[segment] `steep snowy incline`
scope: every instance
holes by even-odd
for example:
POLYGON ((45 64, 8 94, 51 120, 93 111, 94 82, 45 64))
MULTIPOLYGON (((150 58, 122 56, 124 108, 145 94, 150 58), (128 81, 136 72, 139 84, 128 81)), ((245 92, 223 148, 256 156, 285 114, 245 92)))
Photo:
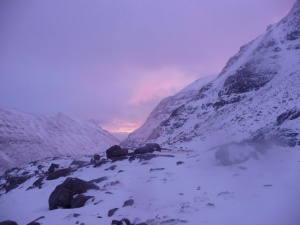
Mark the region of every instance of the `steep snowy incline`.
MULTIPOLYGON (((300 145, 300 129, 298 117, 288 121, 294 124, 289 131, 276 124, 277 118, 291 111, 300 111, 300 0, 298 0, 288 15, 278 23, 268 27, 266 32, 251 42, 242 47, 236 55, 230 59, 217 78, 210 82, 205 82, 189 97, 188 95, 181 98, 177 98, 180 94, 164 99, 153 111, 144 125, 133 133, 124 141, 122 145, 135 145, 141 141, 148 142, 158 142, 166 146, 188 142, 195 145, 200 142, 209 147, 231 141, 238 141, 250 138, 258 131, 266 127, 265 131, 279 129, 282 137, 291 135, 295 136, 294 144, 284 141, 281 145, 300 145), (167 109, 163 106, 167 104, 167 109)), ((262 140, 268 136, 258 137, 262 140)), ((279 135, 275 134, 271 138, 275 138, 279 135)))
POLYGON ((47 157, 83 154, 90 154, 103 151, 112 145, 120 142, 94 122, 90 121, 83 123, 78 122, 61 113, 58 114, 52 117, 48 117, 25 113, 15 110, 0 108, 0 173, 9 168, 15 166, 19 166, 29 162, 47 157))

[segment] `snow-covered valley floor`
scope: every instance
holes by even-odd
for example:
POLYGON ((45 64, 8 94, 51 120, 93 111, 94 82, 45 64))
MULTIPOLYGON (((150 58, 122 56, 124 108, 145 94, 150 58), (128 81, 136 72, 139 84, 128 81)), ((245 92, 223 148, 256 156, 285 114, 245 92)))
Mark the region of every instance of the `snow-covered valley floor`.
MULTIPOLYGON (((5 189, 1 188, 0 205, 0 222, 6 220, 13 220, 20 224, 26 224, 40 217, 37 222, 44 225, 61 225, 78 224, 93 225, 99 224, 110 225, 113 220, 129 219, 132 224, 138 224, 143 222, 148 225, 179 224, 204 225, 300 225, 300 219, 299 209, 300 205, 300 148, 278 148, 269 150, 266 155, 260 155, 260 160, 251 159, 243 163, 229 166, 219 166, 215 164, 213 151, 204 152, 188 151, 167 151, 146 155, 155 157, 144 157, 114 161, 103 160, 104 164, 96 168, 93 164, 89 164, 91 157, 65 158, 48 159, 27 165, 20 170, 13 170, 9 175, 36 174, 18 187, 5 193, 5 189), (99 178, 103 178, 101 182, 95 184, 99 186, 100 190, 89 190, 84 194, 93 197, 87 201, 84 207, 71 209, 63 209, 49 210, 48 199, 55 187, 64 181, 66 177, 50 180, 44 179, 42 187, 29 189, 42 173, 48 170, 51 163, 57 163, 62 168, 74 167, 74 171, 67 177, 75 177, 87 181, 99 178), (108 217, 109 210, 118 208, 112 216, 108 217), (132 199, 130 206, 123 207, 124 202, 132 199), (75 159, 80 166, 70 165, 75 159), (78 162, 79 161, 85 162, 85 166, 78 162)), ((6 182, 2 176, 0 186, 6 182)))

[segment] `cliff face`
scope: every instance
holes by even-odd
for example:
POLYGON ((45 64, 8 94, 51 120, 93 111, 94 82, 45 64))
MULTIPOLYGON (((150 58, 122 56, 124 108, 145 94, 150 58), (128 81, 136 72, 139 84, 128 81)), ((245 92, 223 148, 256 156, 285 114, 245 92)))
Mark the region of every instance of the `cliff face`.
POLYGON ((152 112, 144 125, 131 134, 123 143, 123 145, 136 145, 142 142, 157 142, 164 145, 171 145, 188 142, 193 143, 205 142, 209 145, 221 144, 230 141, 238 141, 244 139, 267 138, 278 139, 286 139, 282 136, 290 136, 291 132, 294 140, 292 144, 283 140, 283 145, 300 145, 299 138, 300 125, 298 117, 291 120, 288 119, 278 126, 277 121, 279 117, 292 111, 300 111, 300 27, 300 1, 297 1, 288 15, 276 24, 268 27, 265 33, 249 43, 241 47, 238 53, 230 59, 219 75, 211 81, 205 79, 189 86, 175 95, 164 99, 152 112), (259 135, 259 133, 272 131, 272 135, 259 135), (277 130, 284 135, 277 135, 277 130))

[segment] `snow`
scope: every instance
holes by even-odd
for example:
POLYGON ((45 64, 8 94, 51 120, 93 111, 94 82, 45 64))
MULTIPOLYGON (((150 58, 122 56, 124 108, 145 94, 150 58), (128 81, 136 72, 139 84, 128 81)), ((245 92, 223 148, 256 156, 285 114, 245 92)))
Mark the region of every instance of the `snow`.
POLYGON ((48 157, 84 154, 91 154, 104 151, 113 144, 118 144, 119 142, 116 138, 103 129, 93 121, 82 122, 78 122, 61 113, 51 117, 47 117, 43 116, 26 113, 19 111, 0 107, 0 175, 7 169, 16 166, 23 165, 32 161, 48 157))
POLYGON ((111 135, 103 130, 93 120, 86 123, 80 123, 62 114, 49 118, 6 109, 0 109, 0 161, 2 168, 42 158, 43 159, 6 172, 0 179, 0 221, 13 220, 20 224, 26 224, 39 218, 38 222, 43 225, 80 224, 111 224, 112 220, 127 218, 134 224, 145 222, 148 225, 202 224, 207 225, 300 225, 299 209, 300 205, 300 147, 299 143, 300 117, 284 121, 280 126, 277 122, 278 116, 292 109, 300 109, 300 38, 289 40, 288 36, 295 31, 299 32, 300 0, 298 0, 289 15, 278 23, 268 27, 266 33, 241 48, 239 53, 231 58, 218 77, 209 77, 198 80, 173 96, 164 99, 153 111, 143 126, 129 136, 121 145, 135 147, 147 142, 159 142, 163 148, 162 152, 148 155, 151 159, 125 157, 121 160, 106 160, 103 150, 118 142, 111 135), (98 185, 101 189, 88 191, 84 195, 93 196, 82 208, 49 210, 48 199, 53 190, 67 178, 63 177, 53 180, 45 180, 47 170, 52 163, 59 164, 59 168, 73 168, 69 177, 75 177, 86 181, 106 177, 98 185), (261 130, 264 136, 273 136, 285 129, 295 134, 298 142, 293 148, 273 145, 269 143, 259 146, 249 138, 261 130), (239 92, 235 90, 226 95, 226 82, 248 66, 254 78, 248 82, 256 81, 259 85, 239 92), (30 175, 29 179, 16 188, 6 193, 4 188, 8 177, 21 177, 30 175), (98 167, 94 167, 90 157, 96 152, 100 154, 105 163, 98 167), (44 176, 42 188, 31 188, 34 182, 44 176), (124 202, 131 199, 135 202, 132 206, 123 207, 124 202), (117 207, 119 209, 109 218, 108 211, 117 207), (260 86, 259 79, 270 79, 268 82, 260 86), (81 161, 84 165, 74 165, 73 160, 81 161))
MULTIPOLYGON (((109 179, 98 184, 101 190, 90 190, 85 194, 94 196, 94 200, 89 200, 84 207, 75 209, 60 209, 49 211, 48 206, 48 199, 51 193, 57 185, 63 182, 65 178, 49 181, 45 180, 42 189, 31 189, 26 191, 39 176, 34 177, 24 183, 20 187, 0 196, 0 221, 9 219, 14 220, 19 224, 24 224, 34 220, 41 216, 46 218, 38 221, 43 225, 64 224, 74 224, 78 221, 85 224, 110 224, 113 219, 121 220, 124 216, 134 223, 145 222, 149 225, 168 224, 188 224, 205 224, 209 225, 232 224, 254 225, 252 224, 279 225, 285 224, 298 225, 300 220, 298 212, 300 183, 299 175, 300 169, 300 149, 277 147, 269 150, 266 155, 260 155, 259 160, 251 159, 243 163, 229 166, 218 166, 211 158, 213 151, 200 152, 196 151, 171 151, 158 153, 161 157, 154 158, 148 161, 135 160, 131 162, 127 160, 112 162, 97 168, 86 166, 74 172, 69 176, 79 178, 87 181, 105 176, 109 179), (124 202, 129 199, 135 200, 133 206, 122 207, 124 202), (114 208, 119 208, 111 218, 107 216, 108 211, 114 208), (113 165, 117 167, 113 170, 108 170, 113 165), (81 214, 75 218, 73 214, 81 214), (180 160, 182 164, 177 165, 180 160)), ((49 159, 38 163, 45 169, 52 163, 57 163, 64 167, 68 167, 72 161, 71 157, 53 160, 49 159)), ((35 170, 34 166, 27 165, 20 172, 35 170)), ((77 160, 89 161, 89 157, 79 158, 77 160)))
POLYGON ((150 142, 157 142, 167 148, 189 143, 193 146, 200 142, 207 147, 223 144, 233 141, 241 141, 247 139, 255 132, 274 123, 279 115, 293 108, 300 108, 300 66, 300 37, 291 40, 287 37, 292 33, 299 32, 299 21, 300 9, 298 1, 289 14, 283 19, 271 27, 263 34, 241 48, 239 53, 232 57, 218 77, 212 77, 197 81, 176 94, 163 100, 152 112, 145 123, 121 143, 125 146, 135 146, 141 143, 150 142), (226 94, 225 82, 246 68, 245 73, 250 69, 250 74, 244 76, 256 76, 248 80, 249 84, 254 81, 258 82, 266 78, 271 80, 258 88, 254 85, 253 89, 243 92, 226 94))

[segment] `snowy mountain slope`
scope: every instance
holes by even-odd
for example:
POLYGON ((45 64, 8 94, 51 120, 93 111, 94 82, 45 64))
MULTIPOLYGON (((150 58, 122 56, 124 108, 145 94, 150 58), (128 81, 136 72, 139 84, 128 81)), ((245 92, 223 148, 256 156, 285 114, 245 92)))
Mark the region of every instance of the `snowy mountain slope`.
POLYGON ((108 160, 102 155, 99 163, 90 163, 91 157, 86 156, 48 159, 29 164, 21 168, 12 170, 0 178, 0 222, 6 220, 12 220, 20 224, 26 224, 39 218, 38 223, 43 225, 64 224, 110 224, 114 220, 120 220, 126 217, 132 224, 155 225, 204 224, 208 225, 233 224, 251 225, 255 224, 274 225, 298 225, 300 220, 299 212, 299 191, 300 187, 299 172, 300 152, 288 147, 278 147, 270 150, 268 155, 261 155, 259 160, 251 159, 243 163, 224 167, 216 165, 212 151, 202 152, 196 151, 170 151, 127 158, 108 160), (60 168, 72 168, 72 172, 67 177, 78 178, 87 181, 98 180, 93 182, 101 189, 97 190, 89 190, 83 195, 92 197, 81 208, 61 209, 49 210, 48 200, 50 195, 56 187, 65 181, 66 177, 62 177, 52 180, 46 179, 48 175, 47 170, 52 163, 60 164, 60 168), (6 193, 4 186, 14 185, 13 180, 25 176, 27 180, 14 189, 6 193))
POLYGON ((209 82, 215 78, 215 76, 208 76, 210 77, 201 78, 197 80, 183 89, 175 95, 166 98, 161 101, 155 109, 151 113, 144 125, 139 128, 128 136, 130 137, 125 141, 126 145, 138 145, 145 142, 147 137, 151 136, 152 132, 157 126, 159 124, 167 119, 172 112, 183 104, 183 102, 187 102, 193 100, 198 95, 198 91, 201 87, 209 82))
MULTIPOLYGON (((265 33, 241 48, 239 52, 229 60, 225 67, 216 79, 199 87, 197 94, 193 94, 193 98, 186 97, 178 98, 175 104, 171 101, 181 95, 180 93, 165 99, 152 112, 144 125, 130 135, 122 144, 126 146, 134 145, 140 142, 158 142, 166 146, 188 142, 193 143, 202 143, 209 147, 231 141, 238 141, 250 138, 253 133, 276 122, 279 116, 291 110, 300 110, 300 1, 298 0, 288 15, 278 23, 268 27, 265 33), (164 105, 169 106, 164 111, 164 105)), ((294 127, 292 132, 297 133, 296 138, 299 142, 299 126, 294 127)))
POLYGON ((25 113, 15 110, 0 108, 0 173, 4 172, 4 170, 15 166, 19 166, 29 162, 47 157, 72 155, 83 154, 90 154, 103 151, 113 144, 117 144, 118 140, 94 122, 90 121, 83 123, 78 122, 61 113, 58 114, 52 117, 48 117, 25 113))

